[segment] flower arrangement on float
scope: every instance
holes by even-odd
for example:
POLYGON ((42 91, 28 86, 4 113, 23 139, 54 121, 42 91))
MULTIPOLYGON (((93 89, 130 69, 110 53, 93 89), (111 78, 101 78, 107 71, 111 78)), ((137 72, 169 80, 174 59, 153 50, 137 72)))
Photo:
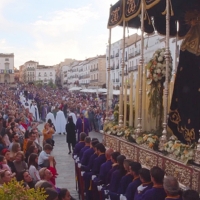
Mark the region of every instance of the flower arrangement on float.
POLYGON ((176 136, 175 137, 174 135, 170 137, 168 142, 164 145, 165 147, 164 151, 165 149, 166 154, 175 159, 185 163, 186 164, 189 160, 193 160, 194 156, 195 146, 195 144, 190 145, 184 144, 179 141, 176 136))
MULTIPOLYGON (((162 49, 158 49, 153 55, 153 56, 148 63, 146 67, 147 67, 147 84, 150 85, 150 91, 148 92, 149 102, 149 113, 155 120, 156 118, 158 122, 157 126, 157 130, 162 128, 163 108, 163 93, 165 80, 166 74, 166 63, 165 54, 165 50, 164 48, 162 49)), ((170 81, 172 76, 172 57, 170 56, 169 60, 168 77, 168 81, 170 81)))

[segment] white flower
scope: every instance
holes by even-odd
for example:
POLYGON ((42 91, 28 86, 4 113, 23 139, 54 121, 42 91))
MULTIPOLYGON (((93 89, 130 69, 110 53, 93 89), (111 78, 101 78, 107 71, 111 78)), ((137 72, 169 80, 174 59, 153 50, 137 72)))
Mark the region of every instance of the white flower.
POLYGON ((157 82, 158 80, 158 78, 154 78, 154 81, 157 82))
POLYGON ((165 75, 166 73, 166 71, 164 70, 162 70, 162 74, 165 75))
POLYGON ((159 56, 158 59, 159 62, 162 62, 163 61, 163 57, 161 56, 159 56))
POLYGON ((157 74, 154 73, 153 76, 155 78, 157 78, 157 74))
POLYGON ((161 69, 157 69, 157 73, 160 74, 161 73, 161 69))
POLYGON ((160 68, 162 67, 162 64, 161 63, 157 63, 157 67, 160 68))
POLYGON ((162 56, 166 55, 165 54, 165 52, 163 51, 159 54, 162 56))
POLYGON ((158 57, 158 54, 154 54, 154 57, 158 57))

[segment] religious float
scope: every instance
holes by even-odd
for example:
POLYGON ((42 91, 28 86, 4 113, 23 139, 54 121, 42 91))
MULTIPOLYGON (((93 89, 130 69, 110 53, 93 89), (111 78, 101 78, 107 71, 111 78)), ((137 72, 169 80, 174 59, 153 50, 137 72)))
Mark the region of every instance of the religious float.
POLYGON ((164 169, 167 175, 172 175, 178 179, 183 189, 188 187, 200 192, 200 140, 199 136, 200 128, 200 72, 199 68, 200 64, 200 0, 120 0, 115 5, 111 5, 110 10, 110 14, 108 22, 109 36, 108 80, 108 86, 110 83, 111 31, 116 26, 123 26, 123 36, 122 59, 121 67, 122 71, 122 86, 120 89, 120 99, 119 104, 114 111, 114 121, 108 121, 109 103, 109 86, 107 94, 107 112, 106 123, 104 127, 104 141, 105 145, 119 151, 127 157, 139 162, 145 167, 150 168, 156 165, 164 169), (124 73, 125 61, 124 63, 125 51, 125 27, 141 29, 141 56, 138 68, 138 75, 135 98, 135 102, 133 104, 133 72, 129 77, 125 77, 124 73), (155 32, 165 36, 166 40, 164 49, 158 49, 152 56, 148 63, 144 63, 144 37, 155 32), (179 64, 174 74, 172 74, 172 60, 170 52, 169 41, 170 37, 182 38, 183 42, 180 49, 179 64), (147 121, 154 124, 155 130, 152 130, 146 125, 147 121), (127 89, 129 86, 129 95, 127 95, 127 89))

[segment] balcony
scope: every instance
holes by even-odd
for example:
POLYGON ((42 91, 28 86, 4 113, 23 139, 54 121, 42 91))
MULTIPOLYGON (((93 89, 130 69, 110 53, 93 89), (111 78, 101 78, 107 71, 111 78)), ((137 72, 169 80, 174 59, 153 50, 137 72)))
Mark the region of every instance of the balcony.
POLYGON ((140 51, 135 51, 135 57, 139 55, 140 55, 140 51))
POLYGON ((115 70, 115 66, 113 66, 109 69, 114 70, 115 70))
POLYGON ((117 54, 114 56, 119 57, 119 53, 115 53, 117 54))
POLYGON ((114 55, 112 55, 111 54, 110 59, 113 59, 114 57, 114 55))
POLYGON ((94 79, 89 81, 91 82, 89 83, 93 83, 98 82, 98 79, 94 79))
POLYGON ((115 81, 115 79, 112 79, 113 84, 115 81))
POLYGON ((119 63, 116 67, 116 69, 119 69, 119 63))
POLYGON ((133 66, 128 68, 128 72, 134 71, 138 70, 138 66, 136 65, 137 66, 133 66))
POLYGON ((91 69, 90 72, 98 71, 98 68, 93 68, 95 69, 91 69))
POLYGON ((80 69, 79 72, 83 72, 83 69, 80 69))
MULTIPOLYGON (((128 75, 128 72, 124 71, 124 76, 128 75)), ((120 71, 120 76, 122 76, 122 71, 120 71)))
POLYGON ((133 58, 134 57, 134 53, 130 53, 129 55, 129 59, 133 58))
POLYGON ((119 79, 116 79, 117 84, 119 81, 119 79))
POLYGON ((85 75, 79 76, 79 79, 85 79, 90 78, 90 75, 89 74, 85 75))

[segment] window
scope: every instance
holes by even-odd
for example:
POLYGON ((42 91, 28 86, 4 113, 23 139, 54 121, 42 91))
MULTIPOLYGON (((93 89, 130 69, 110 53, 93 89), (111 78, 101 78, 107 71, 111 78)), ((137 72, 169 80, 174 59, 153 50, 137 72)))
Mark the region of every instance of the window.
POLYGON ((41 76, 41 73, 39 72, 38 76, 41 76))
POLYGON ((44 76, 47 76, 46 72, 45 71, 44 76))
POLYGON ((9 61, 9 58, 5 58, 5 61, 9 61))
POLYGON ((9 70, 9 63, 5 63, 5 70, 9 70))
POLYGON ((52 72, 50 72, 50 76, 52 76, 52 72))

